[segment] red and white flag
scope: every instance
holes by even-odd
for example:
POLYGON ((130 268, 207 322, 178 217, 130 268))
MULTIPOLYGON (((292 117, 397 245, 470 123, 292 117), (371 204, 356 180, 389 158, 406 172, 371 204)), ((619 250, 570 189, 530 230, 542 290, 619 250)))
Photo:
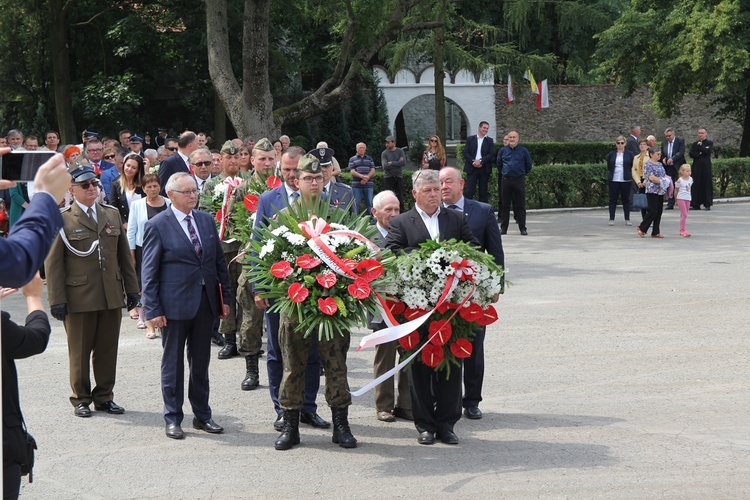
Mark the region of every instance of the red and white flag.
POLYGON ((512 75, 508 74, 507 87, 507 101, 508 105, 513 103, 515 98, 514 97, 513 86, 511 76, 512 75))
POLYGON ((543 108, 548 108, 549 106, 548 87, 547 78, 539 83, 537 92, 536 101, 536 109, 539 110, 543 108))

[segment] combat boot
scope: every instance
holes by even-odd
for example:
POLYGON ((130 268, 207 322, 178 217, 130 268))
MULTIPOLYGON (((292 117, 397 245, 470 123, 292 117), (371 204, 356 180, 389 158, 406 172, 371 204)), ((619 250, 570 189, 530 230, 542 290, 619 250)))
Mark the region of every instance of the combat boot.
POLYGON ((283 417, 284 423, 282 431, 275 443, 275 450, 287 450, 300 443, 299 424, 299 418, 300 414, 299 410, 285 410, 283 413, 283 417))
POLYGON ((348 407, 340 407, 336 408, 331 408, 333 419, 333 431, 332 442, 339 444, 340 447, 345 448, 355 448, 357 445, 357 441, 352 434, 348 422, 348 407))
POLYGON ((236 333, 226 333, 225 336, 225 344, 223 348, 219 351, 218 355, 218 359, 229 359, 235 356, 239 355, 237 348, 236 339, 236 333))
POLYGON ((259 371, 258 362, 259 354, 255 354, 253 355, 249 355, 245 357, 246 361, 246 375, 241 384, 241 389, 246 391, 253 390, 259 386, 259 371))

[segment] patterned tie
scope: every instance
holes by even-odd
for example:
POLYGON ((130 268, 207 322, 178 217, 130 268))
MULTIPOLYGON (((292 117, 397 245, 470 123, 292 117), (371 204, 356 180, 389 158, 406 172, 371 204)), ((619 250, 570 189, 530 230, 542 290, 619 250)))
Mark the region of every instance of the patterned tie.
POLYGON ((299 192, 295 192, 297 191, 293 192, 291 196, 292 198, 292 204, 294 204, 298 201, 300 194, 299 196, 299 192))
POLYGON ((195 229, 191 222, 192 217, 189 215, 184 218, 187 222, 188 231, 190 236, 190 239, 196 252, 200 258, 202 254, 202 249, 200 241, 198 237, 195 229))

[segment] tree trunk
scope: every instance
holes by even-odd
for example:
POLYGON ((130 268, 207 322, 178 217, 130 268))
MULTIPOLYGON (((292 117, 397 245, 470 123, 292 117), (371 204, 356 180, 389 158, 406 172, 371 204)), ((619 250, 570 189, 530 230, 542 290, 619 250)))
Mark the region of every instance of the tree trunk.
POLYGON ((63 6, 63 0, 47 0, 50 13, 50 34, 51 54, 53 69, 53 85, 58 126, 62 144, 71 143, 77 143, 79 138, 76 129, 73 116, 70 65, 67 31, 68 27, 66 18, 67 12, 73 0, 68 0, 63 6))
POLYGON ((444 145, 446 142, 445 95, 444 86, 444 80, 445 76, 444 69, 444 41, 445 30, 444 26, 447 7, 447 0, 441 0, 439 7, 438 21, 441 23, 441 27, 437 28, 435 32, 435 41, 433 58, 434 68, 435 104, 436 134, 444 145))
POLYGON ((750 106, 750 84, 745 91, 744 115, 743 124, 743 131, 740 144, 740 157, 746 157, 750 156, 750 111, 747 106, 750 106))
POLYGON ((220 149, 223 144, 226 140, 226 112, 220 100, 215 95, 214 100, 214 143, 215 149, 220 149))

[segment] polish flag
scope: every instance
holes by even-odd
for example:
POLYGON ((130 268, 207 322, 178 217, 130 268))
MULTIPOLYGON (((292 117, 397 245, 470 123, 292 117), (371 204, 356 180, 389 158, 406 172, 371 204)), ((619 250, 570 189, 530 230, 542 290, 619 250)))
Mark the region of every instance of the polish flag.
POLYGON ((537 95, 536 100, 536 109, 538 110, 549 107, 548 88, 547 79, 541 81, 538 87, 537 95))
POLYGON ((514 98, 513 86, 511 76, 512 75, 508 74, 507 87, 507 103, 511 105, 514 101, 515 97, 514 98))

